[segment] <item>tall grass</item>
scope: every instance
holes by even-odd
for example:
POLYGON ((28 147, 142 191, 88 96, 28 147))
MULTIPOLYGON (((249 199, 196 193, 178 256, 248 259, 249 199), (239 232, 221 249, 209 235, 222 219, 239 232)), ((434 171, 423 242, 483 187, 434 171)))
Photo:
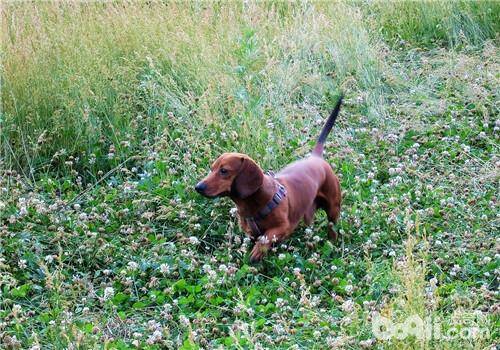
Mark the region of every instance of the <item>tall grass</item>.
MULTIPOLYGON (((3 92, 5 119, 4 131, 12 150, 12 157, 36 171, 39 166, 48 165, 54 155, 62 149, 76 157, 86 157, 94 153, 98 160, 106 157, 112 144, 119 155, 124 147, 139 147, 143 141, 158 134, 157 129, 167 125, 165 110, 185 116, 193 109, 195 99, 207 89, 208 82, 221 72, 216 56, 224 57, 225 48, 219 44, 226 42, 223 33, 230 34, 231 23, 214 20, 213 28, 210 20, 193 21, 195 16, 202 16, 202 9, 186 8, 181 6, 156 4, 150 6, 135 4, 46 3, 42 4, 10 4, 4 15, 7 34, 5 42, 5 84, 3 92)), ((98 168, 104 167, 108 164, 98 164, 98 168)))
POLYGON ((375 22, 374 26, 391 42, 398 42, 402 40, 413 45, 432 46, 437 44, 453 47, 469 45, 481 45, 486 39, 496 39, 500 28, 500 3, 496 1, 401 1, 388 4, 383 2, 376 2, 364 7, 375 22))
POLYGON ((391 340, 381 344, 381 349, 457 349, 465 346, 471 349, 483 349, 488 347, 488 343, 495 332, 494 322, 495 316, 474 309, 472 305, 465 303, 456 309, 448 312, 443 311, 443 301, 439 298, 440 293, 437 279, 429 277, 433 272, 429 266, 433 263, 429 256, 430 246, 426 232, 419 227, 418 218, 415 224, 407 225, 406 230, 408 235, 403 244, 405 254, 395 263, 391 274, 396 286, 394 296, 388 300, 381 312, 382 316, 392 321, 394 326, 391 340), (416 318, 422 321, 419 325, 421 329, 411 329, 412 321, 416 318), (396 324, 402 325, 408 333, 402 336, 401 330, 397 331, 396 324), (466 333, 464 328, 468 330, 473 333, 466 333))
POLYGON ((223 148, 244 150, 251 154, 265 155, 270 140, 286 154, 292 152, 280 146, 291 143, 285 130, 315 128, 314 122, 334 104, 336 89, 344 89, 364 105, 364 113, 372 120, 382 120, 386 114, 384 96, 390 85, 390 72, 384 64, 387 52, 375 27, 390 37, 414 38, 418 42, 427 40, 427 35, 453 40, 463 34, 474 43, 496 35, 497 4, 491 3, 465 4, 428 3, 392 4, 280 2, 215 4, 118 2, 112 3, 12 3, 5 4, 2 14, 3 83, 2 88, 1 143, 5 165, 35 175, 49 171, 91 177, 100 171, 106 171, 131 156, 141 154, 144 146, 153 144, 167 132, 169 140, 194 138, 194 148, 200 148, 196 140, 214 138, 210 135, 227 135, 223 148), (435 27, 446 19, 448 24, 437 32, 435 27), (458 11, 460 16, 446 16, 458 11), (271 131, 269 125, 281 126, 271 131))

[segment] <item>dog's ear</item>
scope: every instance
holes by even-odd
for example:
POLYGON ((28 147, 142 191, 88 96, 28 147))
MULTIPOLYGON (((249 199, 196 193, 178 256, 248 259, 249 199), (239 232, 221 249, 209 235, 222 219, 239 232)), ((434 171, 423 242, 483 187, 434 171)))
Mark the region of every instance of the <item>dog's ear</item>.
POLYGON ((251 159, 246 157, 241 157, 241 166, 238 174, 234 180, 232 186, 235 193, 238 197, 244 199, 256 192, 262 185, 264 177, 263 173, 259 166, 251 159))

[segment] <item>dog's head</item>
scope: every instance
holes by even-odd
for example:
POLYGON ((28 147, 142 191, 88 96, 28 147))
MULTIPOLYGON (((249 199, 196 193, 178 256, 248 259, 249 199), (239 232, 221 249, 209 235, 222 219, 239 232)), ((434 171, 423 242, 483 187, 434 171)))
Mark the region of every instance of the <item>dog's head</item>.
POLYGON ((244 154, 238 153, 224 153, 212 164, 210 173, 194 187, 196 191, 205 196, 210 198, 229 195, 243 199, 253 194, 261 187, 264 177, 263 171, 251 158, 244 154))

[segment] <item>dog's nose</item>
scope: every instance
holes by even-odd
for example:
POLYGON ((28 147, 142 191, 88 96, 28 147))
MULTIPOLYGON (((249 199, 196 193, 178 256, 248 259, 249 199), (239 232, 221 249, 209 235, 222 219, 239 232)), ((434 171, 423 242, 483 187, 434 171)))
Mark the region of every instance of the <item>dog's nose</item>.
POLYGON ((195 186, 195 190, 199 193, 203 193, 205 190, 207 186, 204 182, 200 182, 195 186))

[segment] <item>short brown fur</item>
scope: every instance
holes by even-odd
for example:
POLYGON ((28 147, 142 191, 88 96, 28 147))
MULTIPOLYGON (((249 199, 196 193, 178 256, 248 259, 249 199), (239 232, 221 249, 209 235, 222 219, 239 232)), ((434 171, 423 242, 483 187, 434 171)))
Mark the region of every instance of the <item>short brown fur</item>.
POLYGON ((210 173, 197 186, 197 190, 206 197, 228 196, 233 200, 237 207, 240 225, 247 235, 254 238, 252 229, 243 218, 255 216, 272 198, 276 191, 276 181, 285 186, 287 194, 282 202, 264 218, 257 222, 262 235, 257 239, 250 256, 252 262, 260 261, 273 244, 281 242, 289 237, 302 219, 308 226, 312 223, 315 211, 320 208, 325 210, 330 222, 328 226, 328 234, 331 239, 337 239, 337 235, 332 226, 339 220, 341 201, 341 192, 339 180, 328 163, 322 157, 323 143, 334 122, 340 106, 340 99, 323 131, 313 154, 307 158, 294 162, 283 169, 273 177, 264 173, 254 160, 245 154, 237 153, 224 153, 212 164, 210 173))

